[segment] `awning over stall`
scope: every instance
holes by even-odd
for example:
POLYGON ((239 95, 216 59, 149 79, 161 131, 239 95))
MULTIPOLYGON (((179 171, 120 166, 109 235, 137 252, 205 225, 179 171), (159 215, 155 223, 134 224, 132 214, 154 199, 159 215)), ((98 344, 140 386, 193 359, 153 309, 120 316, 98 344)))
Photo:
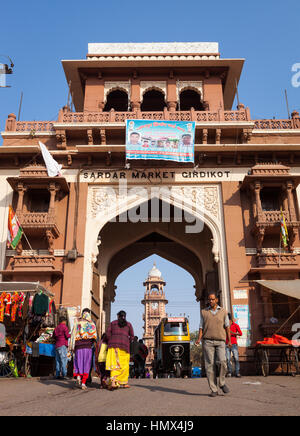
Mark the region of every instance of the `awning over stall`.
POLYGON ((12 292, 17 291, 15 292, 24 291, 32 291, 36 292, 41 291, 45 294, 51 297, 54 297, 54 295, 38 282, 0 282, 0 292, 12 292))
POLYGON ((294 280, 256 280, 254 281, 268 288, 269 289, 274 291, 285 295, 290 297, 295 298, 300 300, 300 280, 296 279, 294 280))

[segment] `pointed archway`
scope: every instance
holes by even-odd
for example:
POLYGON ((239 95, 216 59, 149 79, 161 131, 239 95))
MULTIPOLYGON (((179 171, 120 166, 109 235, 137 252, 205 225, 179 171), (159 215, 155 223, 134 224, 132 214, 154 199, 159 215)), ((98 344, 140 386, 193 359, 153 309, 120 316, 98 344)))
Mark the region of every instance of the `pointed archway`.
POLYGON ((219 184, 209 185, 163 187, 135 186, 131 189, 112 186, 90 186, 88 196, 88 215, 86 228, 85 251, 85 262, 82 301, 82 306, 88 306, 91 300, 92 278, 91 267, 93 263, 97 262, 99 270, 99 291, 100 312, 105 312, 105 304, 110 305, 110 300, 105 301, 104 297, 107 284, 108 269, 110 261, 117 253, 137 240, 154 232, 170 237, 174 241, 194 253, 200 260, 203 270, 203 278, 215 268, 218 272, 219 281, 218 286, 222 292, 221 297, 222 304, 227 310, 230 305, 230 297, 228 279, 226 250, 221 193, 221 188, 219 184), (171 206, 202 223, 202 229, 197 233, 190 232, 192 226, 184 222, 177 222, 173 219, 166 223, 160 216, 158 221, 140 221, 132 222, 133 211, 138 211, 146 202, 160 200, 163 204, 171 206), (111 235, 113 235, 114 242, 112 243, 111 235))

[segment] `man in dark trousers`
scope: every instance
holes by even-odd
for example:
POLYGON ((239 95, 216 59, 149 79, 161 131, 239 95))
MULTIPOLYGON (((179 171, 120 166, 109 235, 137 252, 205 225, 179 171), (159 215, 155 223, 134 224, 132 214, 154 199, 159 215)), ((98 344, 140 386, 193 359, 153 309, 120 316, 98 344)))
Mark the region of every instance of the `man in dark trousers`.
POLYGON ((231 343, 232 347, 230 349, 227 342, 226 347, 226 354, 228 370, 227 377, 231 377, 233 374, 233 370, 231 362, 231 353, 232 353, 235 365, 235 375, 237 378, 241 378, 240 371, 239 355, 237 339, 238 336, 242 336, 242 332, 239 326, 232 317, 230 313, 228 313, 229 321, 230 321, 231 343))
POLYGON ((217 377, 217 361, 220 366, 219 377, 219 386, 225 394, 229 393, 229 389, 225 383, 225 378, 227 370, 226 351, 226 338, 228 341, 228 347, 231 348, 231 340, 229 318, 226 310, 218 305, 218 299, 216 293, 210 292, 208 299, 209 306, 205 309, 201 310, 200 315, 200 320, 199 335, 196 344, 199 344, 202 339, 206 374, 211 392, 210 396, 215 398, 218 394, 217 377))

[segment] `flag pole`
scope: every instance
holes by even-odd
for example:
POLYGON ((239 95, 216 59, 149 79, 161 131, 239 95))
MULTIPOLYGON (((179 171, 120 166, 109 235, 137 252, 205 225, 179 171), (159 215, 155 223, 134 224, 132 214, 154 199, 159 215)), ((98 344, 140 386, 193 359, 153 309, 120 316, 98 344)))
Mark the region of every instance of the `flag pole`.
POLYGON ((282 239, 281 232, 281 228, 280 231, 280 236, 279 251, 279 257, 278 266, 280 269, 281 259, 281 237, 282 239))
POLYGON ((16 219, 18 223, 22 230, 22 234, 23 234, 29 246, 31 251, 33 251, 33 249, 23 229, 23 228, 20 223, 16 214, 15 215, 16 219))

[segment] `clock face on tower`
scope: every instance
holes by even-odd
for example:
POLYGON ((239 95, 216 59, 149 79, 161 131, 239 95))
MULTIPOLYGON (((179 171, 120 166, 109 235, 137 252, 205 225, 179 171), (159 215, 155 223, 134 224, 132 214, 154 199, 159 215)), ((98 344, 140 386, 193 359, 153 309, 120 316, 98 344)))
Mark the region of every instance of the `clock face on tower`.
POLYGON ((151 303, 151 308, 154 310, 158 308, 158 303, 151 303))

